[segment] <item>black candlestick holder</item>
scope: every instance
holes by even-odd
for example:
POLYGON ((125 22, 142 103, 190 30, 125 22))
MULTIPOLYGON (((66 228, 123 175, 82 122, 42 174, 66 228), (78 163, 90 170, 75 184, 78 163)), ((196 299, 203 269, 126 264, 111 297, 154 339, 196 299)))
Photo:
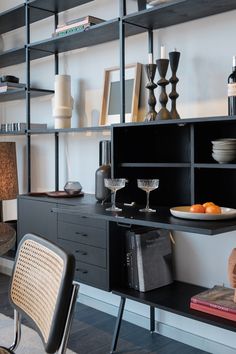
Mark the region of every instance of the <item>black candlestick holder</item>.
POLYGON ((157 112, 155 111, 156 99, 154 94, 154 90, 157 86, 158 85, 154 83, 154 79, 156 72, 157 65, 155 64, 146 64, 145 66, 145 70, 149 81, 145 87, 149 90, 149 94, 148 101, 149 110, 147 114, 146 115, 146 121, 153 121, 155 120, 157 116, 157 112))
POLYGON ((157 119, 165 120, 166 119, 171 119, 171 115, 169 111, 167 110, 166 105, 168 101, 168 97, 166 91, 166 87, 169 83, 169 81, 165 78, 166 76, 167 71, 169 63, 169 60, 167 59, 159 59, 157 60, 156 61, 158 70, 161 78, 157 83, 161 88, 161 92, 159 98, 159 103, 160 101, 162 107, 158 113, 157 114, 157 119))
POLYGON ((176 108, 176 101, 179 96, 179 95, 176 90, 177 82, 178 84, 179 80, 176 75, 176 74, 178 67, 180 55, 180 52, 174 51, 169 53, 169 57, 170 65, 172 73, 170 80, 169 80, 172 86, 172 89, 169 95, 169 97, 171 100, 171 117, 172 119, 176 119, 180 118, 176 108))

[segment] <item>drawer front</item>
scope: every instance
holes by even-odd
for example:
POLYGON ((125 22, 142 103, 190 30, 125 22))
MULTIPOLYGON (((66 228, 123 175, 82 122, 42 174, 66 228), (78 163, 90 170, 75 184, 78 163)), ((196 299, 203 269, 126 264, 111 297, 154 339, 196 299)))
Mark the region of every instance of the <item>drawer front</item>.
POLYGON ((105 268, 106 268, 106 250, 101 248, 98 248, 91 246, 75 242, 62 240, 58 240, 59 245, 70 253, 74 255, 76 260, 95 265, 105 268))
POLYGON ((106 248, 106 230, 104 229, 98 229, 94 227, 90 227, 83 225, 72 224, 63 222, 59 222, 58 225, 58 238, 72 241, 103 248, 106 248))
POLYGON ((81 262, 76 262, 76 266, 75 279, 79 282, 85 283, 85 284, 99 288, 104 290, 108 290, 107 272, 105 269, 95 266, 91 265, 81 262))
POLYGON ((58 220, 59 222, 63 222, 77 224, 82 225, 89 226, 93 225, 94 228, 99 228, 106 229, 106 224, 108 223, 104 220, 93 218, 81 215, 70 214, 64 213, 66 214, 60 213, 58 213, 58 220))

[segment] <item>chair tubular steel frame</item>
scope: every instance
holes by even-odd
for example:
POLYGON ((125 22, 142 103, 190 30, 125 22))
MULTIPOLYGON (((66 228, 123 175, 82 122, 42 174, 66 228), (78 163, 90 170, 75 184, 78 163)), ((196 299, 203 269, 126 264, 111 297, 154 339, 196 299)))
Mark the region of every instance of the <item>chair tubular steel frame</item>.
MULTIPOLYGON (((31 247, 31 242, 36 245, 36 253, 41 251, 40 247, 49 252, 49 258, 51 261, 51 255, 57 257, 62 265, 61 269, 58 271, 59 275, 58 287, 56 295, 54 295, 55 305, 51 310, 53 315, 49 324, 49 332, 47 337, 45 340, 44 333, 36 321, 37 330, 43 342, 46 353, 50 353, 65 354, 72 322, 73 313, 79 289, 79 284, 73 280, 75 265, 75 261, 73 256, 69 255, 56 245, 34 234, 26 234, 22 240, 19 246, 17 254, 12 277, 12 281, 9 294, 10 300, 14 308, 14 337, 12 345, 9 348, 0 347, 0 354, 2 349, 5 352, 14 353, 19 345, 21 338, 21 315, 25 315, 30 318, 34 323, 34 318, 25 309, 20 306, 23 295, 19 291, 19 295, 17 292, 19 285, 23 278, 29 276, 27 258, 26 261, 26 267, 20 258, 23 252, 23 261, 25 256, 25 245, 31 247), (16 302, 14 298, 14 280, 19 282, 16 287, 16 302), (23 273, 19 276, 22 262, 26 269, 23 269, 23 273), (21 266, 18 267, 18 259, 21 266), (52 336, 57 337, 56 340, 52 336)), ((41 261, 45 261, 44 260, 42 255, 41 261)), ((32 286, 32 277, 30 280, 32 286)), ((20 285, 24 285, 23 281, 20 285)), ((38 259, 36 259, 37 264, 38 259)), ((47 258, 45 262, 46 265, 47 258)))

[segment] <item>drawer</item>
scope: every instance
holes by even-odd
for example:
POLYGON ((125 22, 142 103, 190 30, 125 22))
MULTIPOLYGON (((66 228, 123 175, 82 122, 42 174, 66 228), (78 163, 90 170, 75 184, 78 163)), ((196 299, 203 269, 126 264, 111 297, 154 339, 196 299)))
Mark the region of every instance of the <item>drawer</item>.
POLYGON ((108 281, 107 272, 105 269, 92 265, 87 264, 82 262, 76 262, 75 280, 86 284, 92 286, 105 290, 108 290, 108 281))
POLYGON ((98 229, 94 227, 90 227, 83 225, 72 224, 63 222, 59 222, 58 225, 58 238, 72 241, 103 248, 106 248, 106 230, 104 229, 98 229))
POLYGON ((82 225, 89 226, 93 225, 94 228, 99 228, 106 229, 107 222, 104 220, 94 218, 81 215, 78 215, 66 213, 60 213, 59 211, 58 216, 58 220, 59 222, 63 222, 77 224, 82 225))
POLYGON ((101 248, 98 248, 91 246, 83 244, 70 241, 61 240, 57 240, 59 245, 70 253, 74 255, 76 260, 95 265, 105 268, 106 268, 106 250, 101 248))

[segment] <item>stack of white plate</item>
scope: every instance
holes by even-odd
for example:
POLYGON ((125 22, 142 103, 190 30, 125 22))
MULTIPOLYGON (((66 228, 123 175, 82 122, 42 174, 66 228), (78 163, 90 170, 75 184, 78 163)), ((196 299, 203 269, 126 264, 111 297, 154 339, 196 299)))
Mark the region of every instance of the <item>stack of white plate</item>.
POLYGON ((236 158, 236 139, 232 138, 227 138, 223 139, 219 139, 211 142, 213 146, 212 151, 212 155, 213 159, 220 163, 226 163, 234 161, 236 158))

